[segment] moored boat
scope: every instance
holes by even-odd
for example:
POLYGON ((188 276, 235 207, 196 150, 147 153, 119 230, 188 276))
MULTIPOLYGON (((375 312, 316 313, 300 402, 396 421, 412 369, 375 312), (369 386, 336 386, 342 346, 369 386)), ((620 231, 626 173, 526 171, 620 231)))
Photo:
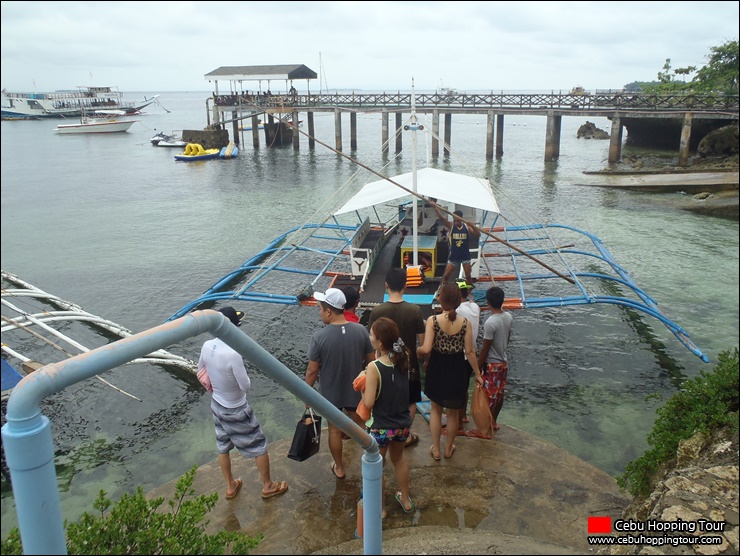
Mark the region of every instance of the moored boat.
POLYGON ((97 114, 93 116, 82 115, 79 123, 71 124, 58 124, 54 131, 59 134, 91 134, 108 133, 127 132, 131 126, 140 120, 117 120, 115 115, 106 111, 107 115, 103 114, 97 114))
POLYGON ((119 110, 129 115, 138 113, 144 108, 157 101, 158 95, 137 102, 124 100, 123 95, 116 87, 91 87, 79 86, 78 90, 60 91, 49 93, 25 93, 3 92, 8 102, 7 106, 2 107, 2 119, 32 119, 56 117, 72 117, 81 116, 84 112, 91 113, 97 110, 119 110))
POLYGON ((174 134, 166 134, 163 132, 159 132, 151 138, 151 142, 153 146, 168 147, 180 147, 178 148, 186 147, 188 143, 182 139, 180 135, 174 134))
MULTIPOLYGON (((404 299, 421 306, 427 316, 440 308, 435 295, 442 282, 450 248, 448 228, 442 220, 450 220, 454 212, 461 211, 464 223, 480 232, 480 240, 471 243, 470 252, 473 299, 483 306, 487 287, 507 283, 506 310, 591 307, 601 303, 641 312, 662 322, 685 347, 705 362, 709 357, 691 341, 687 332, 665 316, 654 299, 641 289, 595 235, 569 225, 525 220, 526 200, 511 198, 504 187, 500 189, 486 178, 429 167, 417 169, 416 134, 432 132, 417 123, 412 94, 412 112, 403 129, 412 134, 412 171, 389 177, 359 164, 376 178, 358 186, 352 198, 330 211, 322 221, 301 224, 276 237, 266 248, 217 280, 207 291, 171 316, 170 321, 206 304, 220 301, 280 304, 298 306, 315 305, 314 291, 351 285, 361 293, 360 308, 370 308, 386 301, 385 276, 390 267, 406 268, 408 279, 404 299)), ((462 271, 450 279, 465 278, 462 271)), ((335 153, 357 162, 339 151, 335 153)))

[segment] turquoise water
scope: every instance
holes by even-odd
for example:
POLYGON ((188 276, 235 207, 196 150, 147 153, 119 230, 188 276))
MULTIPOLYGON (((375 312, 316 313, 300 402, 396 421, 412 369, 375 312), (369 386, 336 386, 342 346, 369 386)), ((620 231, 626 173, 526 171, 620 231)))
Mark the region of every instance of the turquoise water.
MULTIPOLYGON (((298 153, 291 148, 254 150, 249 135, 236 160, 184 164, 173 161, 174 149, 152 147, 148 139, 157 132, 205 127, 205 93, 168 93, 159 97, 166 111, 153 106, 128 133, 105 136, 56 136, 53 121, 2 122, 2 268, 37 286, 137 332, 160 324, 182 306, 201 294, 221 276, 246 261, 284 229, 320 218, 358 167, 322 147, 310 152, 304 136, 298 153)), ((489 175, 503 197, 537 220, 568 223, 598 235, 634 278, 713 360, 706 365, 689 352, 657 321, 610 306, 517 311, 510 351, 512 369, 501 421, 551 441, 615 476, 644 451, 659 401, 645 399, 650 393, 670 397, 685 379, 711 369, 720 351, 738 345, 738 223, 675 210, 662 195, 579 187, 583 171, 605 168, 609 141, 575 140, 576 130, 586 119, 564 117, 559 161, 544 163, 545 118, 509 115, 505 121, 504 158, 489 163, 485 159, 485 116, 453 117, 453 158, 439 160, 439 167, 477 175, 489 175)), ((52 420, 64 517, 73 518, 88 509, 101 487, 115 498, 141 484, 146 491, 216 457, 208 397, 193 376, 157 366, 137 365, 111 370, 103 378, 142 399, 139 403, 91 379, 45 401, 44 412, 52 420)), ((299 375, 304 374, 309 337, 319 324, 314 310, 249 304, 244 329, 299 375)), ((250 399, 270 441, 289 437, 303 405, 257 371, 251 371, 253 386, 250 399)), ((348 115, 344 121, 344 150, 365 164, 391 174, 409 170, 410 160, 380 155, 381 116, 359 114, 358 150, 349 153, 348 115)), ((2 478, 2 537, 15 522, 11 486, 2 478)), ((334 115, 316 114, 317 138, 334 146, 334 115)), ((170 348, 178 354, 196 359, 203 336, 170 348)), ((94 347, 98 335, 82 330, 87 346, 94 347)), ((25 351, 39 349, 41 359, 58 356, 32 344, 25 351)), ((607 119, 594 119, 597 128, 611 129, 607 119)))

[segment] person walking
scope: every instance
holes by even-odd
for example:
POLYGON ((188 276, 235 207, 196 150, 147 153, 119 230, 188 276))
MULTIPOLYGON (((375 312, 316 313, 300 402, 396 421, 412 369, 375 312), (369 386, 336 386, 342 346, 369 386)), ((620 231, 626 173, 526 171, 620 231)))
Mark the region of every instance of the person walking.
MULTIPOLYGON (((468 319, 472 328, 473 346, 476 351, 476 359, 477 357, 477 342, 479 330, 481 310, 477 303, 469 298, 469 294, 472 290, 472 286, 464 280, 458 280, 456 283, 460 290, 461 298, 461 303, 457 310, 457 314, 468 319)), ((466 393, 465 405, 462 411, 461 418, 461 428, 463 428, 465 423, 469 422, 467 410, 469 395, 469 380, 472 375, 472 366, 469 365, 468 372, 468 389, 466 393)))
POLYGON ((449 221, 445 215, 441 212, 436 202, 432 202, 435 211, 444 226, 448 229, 449 251, 448 260, 442 280, 442 285, 447 284, 454 270, 459 273, 459 266, 463 268, 466 282, 472 286, 473 282, 471 272, 471 253, 470 255, 471 240, 477 240, 480 236, 480 231, 469 222, 465 222, 463 218, 463 213, 460 209, 453 212, 453 222, 449 221))
POLYGON ((429 356, 424 391, 431 401, 430 430, 433 442, 429 452, 437 462, 441 459, 442 410, 447 409, 447 417, 445 457, 451 458, 456 448, 454 443, 460 422, 460 411, 464 407, 468 384, 468 376, 467 363, 471 365, 479 383, 483 382, 475 355, 472 336, 472 327, 467 319, 458 315, 456 311, 461 301, 460 290, 455 282, 441 286, 439 296, 442 311, 441 315, 432 315, 427 319, 424 344, 416 349, 420 356, 429 356))
MULTIPOLYGON (((319 391, 328 401, 355 421, 359 426, 364 427, 364 423, 355 411, 362 395, 353 388, 354 379, 374 357, 374 352, 367 329, 358 323, 348 322, 344 316, 345 296, 340 289, 330 288, 323 292, 315 292, 314 297, 318 303, 321 321, 325 326, 315 332, 311 339, 308 350, 308 363, 305 381, 311 388, 319 381, 319 391)), ((334 424, 329 421, 329 447, 333 458, 331 469, 337 479, 345 479, 342 441, 344 432, 334 424)))
MULTIPOLYGON (((239 492, 243 484, 242 478, 233 479, 230 452, 235 446, 244 458, 254 458, 262 481, 262 498, 267 499, 284 494, 288 489, 287 481, 276 482, 271 479, 269 458, 266 438, 247 400, 246 393, 250 390, 251 382, 244 365, 241 355, 218 337, 205 342, 202 346, 198 364, 199 369, 206 368, 212 387, 211 410, 214 418, 219 464, 227 486, 225 495, 226 499, 233 499, 239 492)), ((232 307, 224 307, 218 310, 236 326, 240 326, 244 313, 237 311, 232 307)))
MULTIPOLYGON (((415 506, 410 496, 409 468, 404 456, 404 447, 410 434, 411 418, 408 405, 409 389, 408 370, 410 352, 400 337, 398 328, 392 320, 386 317, 382 317, 374 321, 370 328, 370 340, 378 355, 377 359, 369 363, 364 373, 366 381, 362 400, 372 413, 366 423, 368 433, 375 438, 385 466, 386 453, 390 453, 390 458, 400 490, 396 491, 395 498, 405 513, 415 512, 415 506)), ((383 475, 382 498, 382 514, 385 515, 385 478, 383 475)))
MULTIPOLYGON (((385 287, 388 293, 388 300, 372 309, 368 324, 370 328, 375 321, 382 317, 390 318, 397 326, 401 338, 409 350, 409 408, 412 426, 417 410, 417 403, 421 401, 421 375, 416 348, 418 339, 419 346, 424 344, 425 325, 421 309, 418 305, 407 302, 402 298, 406 287, 406 271, 401 268, 392 268, 387 273, 385 279, 385 287)), ((419 439, 419 435, 411 431, 405 446, 415 445, 419 439)))
POLYGON ((499 430, 500 426, 496 423, 504 401, 504 393, 509 371, 508 365, 507 350, 511 335, 513 320, 513 316, 502 308, 505 297, 504 291, 500 287, 494 286, 486 291, 487 306, 491 314, 484 323, 482 348, 478 357, 479 366, 482 371, 483 381, 483 388, 488 397, 489 405, 494 423, 494 431, 499 430))

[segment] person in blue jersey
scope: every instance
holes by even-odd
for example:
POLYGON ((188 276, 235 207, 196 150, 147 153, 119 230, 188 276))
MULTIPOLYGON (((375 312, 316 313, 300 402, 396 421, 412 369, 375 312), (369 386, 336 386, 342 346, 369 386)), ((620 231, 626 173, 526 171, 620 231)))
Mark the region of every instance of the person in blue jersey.
MULTIPOLYGON (((398 328, 392 320, 386 317, 381 317, 374 321, 370 328, 370 340, 378 355, 377 359, 369 363, 364 371, 366 380, 362 400, 372 413, 366 423, 368 433, 376 439, 384 464, 387 452, 393 465, 399 489, 395 494, 395 498, 406 514, 415 511, 415 506, 410 497, 409 472, 408 464, 404 457, 404 449, 409 436, 412 418, 409 409, 409 371, 410 353, 400 336, 398 328)), ((383 511, 385 516, 385 480, 383 476, 383 511)))
POLYGON ((504 292, 500 287, 494 286, 485 291, 488 308, 491 314, 484 323, 482 348, 478 357, 478 362, 483 378, 483 388, 488 397, 489 405, 494 423, 494 431, 500 428, 497 422, 504 400, 504 393, 509 369, 508 365, 507 350, 511 335, 513 320, 513 316, 508 312, 502 309, 505 296, 504 292))
POLYGON ((456 271, 459 273, 459 266, 463 268, 466 282, 472 286, 473 282, 471 272, 471 256, 470 252, 471 240, 477 241, 480 236, 480 231, 472 223, 464 221, 462 210, 455 210, 454 213, 453 221, 449 221, 445 215, 439 210, 439 206, 436 202, 432 202, 436 214, 448 231, 449 249, 449 253, 448 260, 442 280, 442 285, 447 284, 453 272, 456 271))
MULTIPOLYGON (((311 339, 307 355, 308 361, 305 382, 312 388, 318 380, 320 394, 340 410, 344 412, 360 426, 365 426, 362 420, 355 411, 362 395, 352 387, 354 380, 367 364, 374 359, 374 349, 371 344, 368 330, 359 323, 348 322, 344 315, 346 297, 340 289, 330 288, 323 292, 315 292, 314 297, 318 303, 321 321, 325 326, 315 332, 311 339)), ((338 480, 346 477, 343 456, 343 431, 329 421, 329 447, 333 458, 331 470, 338 480)))
MULTIPOLYGON (((237 495, 243 484, 241 478, 233 479, 230 452, 235 446, 245 458, 254 458, 262 481, 262 498, 267 499, 283 494, 288 490, 288 483, 284 481, 276 482, 271 479, 269 458, 266 438, 247 400, 246 393, 250 390, 251 382, 244 365, 241 355, 218 337, 205 342, 202 347, 198 364, 199 369, 206 368, 212 387, 211 410, 214 418, 219 464, 227 486, 225 497, 230 500, 237 495)), ((240 326, 245 313, 237 311, 232 307, 224 307, 218 310, 236 326, 240 326)))

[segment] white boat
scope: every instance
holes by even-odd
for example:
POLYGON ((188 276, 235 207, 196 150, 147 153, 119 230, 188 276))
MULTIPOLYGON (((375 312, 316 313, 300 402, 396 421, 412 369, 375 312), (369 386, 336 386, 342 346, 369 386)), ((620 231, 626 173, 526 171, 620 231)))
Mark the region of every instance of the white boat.
POLYGON ((149 98, 145 97, 142 102, 125 101, 121 92, 116 87, 87 87, 81 86, 75 91, 58 91, 50 93, 23 93, 3 92, 9 104, 2 107, 2 119, 33 119, 55 117, 77 117, 82 115, 83 111, 90 113, 96 110, 120 110, 127 114, 137 114, 144 108, 157 101, 159 94, 149 98))
MULTIPOLYGON (((176 319, 206 304, 238 301, 315 307, 314 291, 352 286, 361 293, 360 308, 368 309, 387 300, 385 277, 390 267, 406 268, 408 277, 404 300, 419 305, 427 316, 439 308, 437 294, 445 270, 450 244, 447 229, 434 210, 435 204, 449 222, 453 212, 462 211, 464 221, 480 230, 480 240, 470 245, 473 300, 485 306, 485 290, 492 284, 509 283, 504 310, 591 307, 595 304, 607 304, 641 312, 662 322, 688 350, 707 363, 709 357, 693 343, 686 331, 665 316, 654 299, 640 288, 595 235, 569 225, 525 220, 527 212, 526 199, 515 198, 485 178, 429 167, 417 169, 416 134, 433 135, 432 131, 417 123, 413 93, 412 112, 403 129, 411 133, 412 171, 388 177, 360 163, 360 167, 376 176, 356 187, 355 194, 319 222, 306 222, 286 231, 236 269, 224 274, 204 293, 167 319, 176 319)), ((359 170, 352 180, 363 179, 359 170)), ((335 149, 336 154, 357 161, 335 149)))
POLYGON ((151 142, 153 146, 166 147, 177 147, 184 148, 188 143, 182 139, 182 137, 174 133, 170 134, 166 134, 163 132, 159 132, 151 138, 151 142))
POLYGON ((106 133, 127 132, 131 126, 140 120, 121 120, 115 119, 117 115, 121 115, 110 111, 99 111, 95 116, 82 115, 79 123, 73 124, 59 124, 54 131, 59 134, 83 134, 106 133))

